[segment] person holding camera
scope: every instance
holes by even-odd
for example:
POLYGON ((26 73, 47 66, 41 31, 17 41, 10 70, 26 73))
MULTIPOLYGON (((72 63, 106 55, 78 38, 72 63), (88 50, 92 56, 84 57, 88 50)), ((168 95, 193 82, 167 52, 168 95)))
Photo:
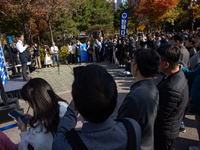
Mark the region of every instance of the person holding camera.
POLYGON ((38 48, 37 43, 34 43, 33 47, 34 53, 34 58, 36 63, 36 67, 39 69, 41 69, 41 63, 39 51, 39 46, 38 48))

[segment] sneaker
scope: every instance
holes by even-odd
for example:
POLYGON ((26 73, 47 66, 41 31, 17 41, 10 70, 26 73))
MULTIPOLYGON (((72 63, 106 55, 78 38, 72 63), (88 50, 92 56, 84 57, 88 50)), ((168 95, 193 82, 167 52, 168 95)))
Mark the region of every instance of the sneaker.
POLYGON ((191 146, 190 145, 189 150, 200 150, 200 147, 198 146, 191 146))
POLYGON ((181 132, 185 133, 186 131, 185 127, 180 127, 180 132, 181 132))

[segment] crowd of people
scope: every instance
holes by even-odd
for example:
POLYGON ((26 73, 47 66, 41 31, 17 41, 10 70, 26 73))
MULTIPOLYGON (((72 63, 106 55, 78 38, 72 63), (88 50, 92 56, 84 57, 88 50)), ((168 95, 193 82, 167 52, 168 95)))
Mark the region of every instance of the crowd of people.
MULTIPOLYGON (((33 116, 24 114, 29 120, 30 129, 19 118, 15 120, 21 132, 20 136, 21 140, 17 146, 10 141, 5 134, 1 133, 0 146, 5 149, 35 149, 60 150, 64 149, 71 150, 90 149, 127 150, 171 150, 173 144, 178 136, 180 131, 185 132, 184 121, 184 116, 187 110, 195 114, 198 135, 200 136, 200 64, 198 67, 200 57, 198 40, 200 44, 200 31, 195 35, 184 32, 168 34, 162 33, 150 34, 146 36, 142 35, 133 35, 128 38, 124 37, 120 37, 104 42, 102 37, 99 42, 97 38, 93 45, 89 40, 86 47, 92 63, 93 48, 94 48, 97 62, 105 61, 107 59, 110 63, 119 61, 119 67, 126 65, 124 61, 127 57, 127 62, 125 71, 129 69, 136 82, 131 87, 130 91, 126 96, 121 105, 116 116, 112 115, 117 103, 117 87, 113 77, 102 67, 96 64, 91 64, 80 68, 79 73, 74 75, 74 81, 72 85, 72 95, 73 99, 69 105, 57 95, 53 91, 50 85, 43 79, 38 78, 30 79, 20 92, 23 99, 28 102, 33 111, 33 116), (84 121, 81 129, 77 131, 75 129, 79 112, 84 121), (159 73, 162 78, 158 84, 153 83, 153 77, 159 73)), ((70 57, 73 63, 74 57, 74 53, 73 49, 75 48, 77 61, 81 62, 81 57, 80 48, 81 44, 78 39, 75 44, 70 43, 68 46, 70 57)), ((51 49, 54 59, 54 66, 56 55, 58 50, 54 43, 51 49)), ((200 141, 199 145, 189 147, 189 150, 200 150, 200 141)), ((46 46, 45 55, 49 58, 49 51, 46 46)))

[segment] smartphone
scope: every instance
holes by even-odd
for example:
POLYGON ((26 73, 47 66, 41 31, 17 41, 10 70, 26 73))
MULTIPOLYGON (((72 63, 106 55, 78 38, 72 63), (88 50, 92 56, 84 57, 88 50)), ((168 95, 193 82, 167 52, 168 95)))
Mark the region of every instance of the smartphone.
POLYGON ((75 77, 81 72, 84 67, 85 66, 79 66, 77 67, 73 67, 74 77, 75 77))
POLYGON ((14 119, 18 120, 18 116, 25 124, 28 122, 28 118, 27 117, 22 115, 16 111, 14 110, 11 111, 7 114, 14 119))

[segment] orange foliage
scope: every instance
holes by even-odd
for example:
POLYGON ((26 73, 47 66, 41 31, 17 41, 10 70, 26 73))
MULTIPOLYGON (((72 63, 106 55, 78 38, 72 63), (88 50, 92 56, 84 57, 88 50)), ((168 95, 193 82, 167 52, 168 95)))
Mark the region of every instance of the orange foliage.
POLYGON ((137 12, 138 16, 141 15, 142 15, 148 18, 150 20, 148 21, 154 22, 159 19, 165 16, 168 11, 173 8, 177 6, 180 0, 140 0, 139 2, 138 0, 137 7, 137 12))
POLYGON ((48 26, 45 20, 41 19, 40 19, 37 21, 36 22, 33 18, 31 21, 31 34, 35 37, 37 37, 40 33, 44 33, 45 31, 48 27, 48 26))

